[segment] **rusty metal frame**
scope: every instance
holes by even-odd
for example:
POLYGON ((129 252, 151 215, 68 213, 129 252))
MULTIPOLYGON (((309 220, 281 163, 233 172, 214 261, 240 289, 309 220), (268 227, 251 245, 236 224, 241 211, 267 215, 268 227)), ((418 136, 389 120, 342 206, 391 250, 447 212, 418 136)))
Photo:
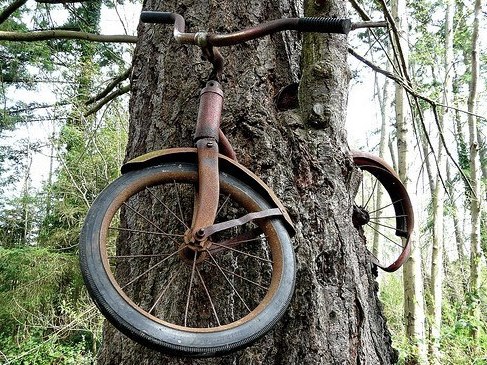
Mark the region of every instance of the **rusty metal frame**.
POLYGON ((204 228, 213 224, 217 213, 220 189, 219 184, 219 171, 218 160, 219 150, 218 145, 219 137, 222 133, 220 129, 221 115, 223 104, 223 92, 218 82, 210 80, 200 94, 200 100, 197 120, 194 138, 197 149, 198 161, 198 192, 196 193, 191 230, 191 235, 194 241, 203 239, 204 228))

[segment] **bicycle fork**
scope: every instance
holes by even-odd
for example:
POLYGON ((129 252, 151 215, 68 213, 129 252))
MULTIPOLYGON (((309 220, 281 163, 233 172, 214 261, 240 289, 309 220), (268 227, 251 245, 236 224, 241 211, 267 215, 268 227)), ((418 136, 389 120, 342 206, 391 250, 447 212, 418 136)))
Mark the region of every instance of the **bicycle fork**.
POLYGON ((213 224, 217 212, 219 196, 219 174, 218 163, 221 115, 223 104, 223 92, 218 82, 214 81, 209 81, 204 89, 201 91, 199 108, 195 133, 194 138, 196 144, 198 157, 198 190, 195 200, 193 219, 191 227, 191 236, 201 241, 205 236, 205 232, 204 228, 213 224))
POLYGON ((187 242, 196 244, 203 248, 207 237, 216 232, 235 227, 256 219, 273 216, 283 216, 283 211, 278 208, 273 208, 251 213, 239 218, 215 224, 214 223, 218 208, 220 191, 218 162, 219 158, 219 147, 222 154, 236 161, 236 155, 230 143, 220 128, 221 116, 223 105, 223 90, 217 81, 209 80, 200 95, 200 101, 195 134, 194 138, 197 149, 198 159, 198 192, 196 193, 191 227, 188 231, 186 237, 187 242))

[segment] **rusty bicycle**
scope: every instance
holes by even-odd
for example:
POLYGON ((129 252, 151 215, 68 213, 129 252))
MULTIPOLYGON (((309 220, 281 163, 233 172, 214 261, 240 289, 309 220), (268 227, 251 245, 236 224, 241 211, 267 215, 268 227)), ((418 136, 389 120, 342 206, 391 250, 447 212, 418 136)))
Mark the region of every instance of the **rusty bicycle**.
MULTIPOLYGON (((87 215, 80 237, 80 260, 82 272, 88 291, 103 315, 125 335, 145 345, 167 353, 186 356, 216 356, 248 346, 269 331, 283 315, 293 295, 296 269, 292 238, 295 233, 291 219, 276 195, 259 177, 237 162, 235 152, 219 126, 224 98, 220 80, 223 70, 223 59, 217 47, 233 45, 283 30, 346 34, 352 29, 363 26, 346 19, 324 18, 291 18, 275 20, 236 33, 220 34, 202 32, 186 33, 184 17, 175 13, 143 11, 140 19, 147 23, 174 24, 174 39, 180 43, 200 46, 204 56, 214 66, 209 79, 202 91, 194 136, 195 147, 179 147, 151 152, 127 162, 122 168, 122 175, 103 190, 93 203, 87 215)), ((354 205, 353 223, 357 228, 370 226, 391 242, 392 250, 380 255, 370 247, 372 263, 388 271, 396 270, 409 255, 409 239, 413 223, 412 207, 406 190, 396 174, 383 160, 366 153, 354 152, 353 159, 358 167, 372 178, 370 186, 359 189, 358 203, 354 205), (391 223, 374 225, 377 209, 369 209, 370 198, 365 194, 383 186, 391 213, 382 217, 391 223), (381 233, 380 227, 392 230, 391 236, 381 233)))

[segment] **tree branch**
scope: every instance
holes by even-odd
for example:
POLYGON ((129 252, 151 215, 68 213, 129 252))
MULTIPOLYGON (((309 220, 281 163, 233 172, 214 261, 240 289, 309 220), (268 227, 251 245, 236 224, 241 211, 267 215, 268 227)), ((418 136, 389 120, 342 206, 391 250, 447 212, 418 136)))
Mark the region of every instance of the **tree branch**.
POLYGON ((439 106, 444 108, 458 111, 467 115, 471 115, 478 118, 482 119, 487 120, 487 117, 482 115, 469 112, 469 111, 452 106, 446 105, 435 101, 425 96, 420 94, 416 91, 407 83, 399 76, 381 68, 355 52, 352 48, 348 48, 348 52, 353 56, 363 63, 368 66, 375 71, 383 75, 404 87, 410 94, 423 100, 431 105, 439 106))
POLYGON ((11 4, 4 9, 0 14, 0 24, 7 20, 13 13, 27 2, 27 0, 16 0, 11 4))
MULTIPOLYGON (((437 105, 446 108, 452 108, 446 105, 442 105, 427 97, 418 93, 410 84, 410 82, 406 81, 401 77, 385 70, 377 66, 363 57, 357 54, 353 49, 349 48, 348 52, 362 62, 377 72, 391 79, 402 86, 407 92, 410 95, 416 99, 421 99, 432 106, 435 117, 435 121, 439 130, 439 135, 446 152, 468 186, 472 189, 471 185, 465 174, 452 155, 444 138, 443 132, 438 125, 438 121, 436 112, 437 105)), ((427 135, 428 142, 432 151, 434 151, 432 144, 427 135)), ((420 119, 421 120, 423 129, 426 131, 422 115, 420 119)), ((421 111, 419 104, 417 104, 418 111, 421 111)), ((485 117, 478 115, 475 116, 485 119, 485 117)), ((461 111, 469 114, 467 111, 461 111)))
POLYGON ((105 35, 82 32, 61 30, 50 30, 48 31, 36 31, 21 33, 23 32, 16 32, 0 31, 0 40, 5 41, 33 42, 54 39, 74 39, 91 41, 95 42, 116 43, 136 43, 137 39, 137 36, 121 35, 105 35))
POLYGON ((364 21, 370 21, 371 19, 366 12, 356 0, 349 0, 350 3, 355 10, 360 16, 364 21))
POLYGON ((93 103, 103 98, 109 94, 114 88, 129 77, 131 72, 131 68, 130 68, 125 71, 125 72, 118 76, 109 84, 106 87, 102 92, 86 101, 85 105, 88 105, 93 103))
POLYGON ((97 112, 99 110, 105 105, 109 102, 117 97, 126 93, 130 91, 131 87, 130 85, 126 85, 126 86, 121 87, 107 96, 98 103, 92 108, 85 113, 84 116, 86 117, 97 112))

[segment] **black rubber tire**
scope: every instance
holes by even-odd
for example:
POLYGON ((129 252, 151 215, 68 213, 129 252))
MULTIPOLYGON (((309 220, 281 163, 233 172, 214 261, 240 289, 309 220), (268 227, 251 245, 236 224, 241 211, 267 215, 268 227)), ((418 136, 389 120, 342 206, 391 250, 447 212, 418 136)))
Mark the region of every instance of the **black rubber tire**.
MULTIPOLYGON (((142 310, 133 302, 123 295, 107 263, 107 254, 103 245, 104 235, 114 210, 120 197, 129 195, 128 191, 139 188, 133 188, 142 181, 147 180, 153 185, 169 176, 180 176, 184 180, 189 176, 193 184, 197 179, 197 163, 178 161, 128 172, 120 177, 102 191, 93 204, 87 215, 80 237, 80 261, 82 274, 90 295, 104 316, 123 333, 132 339, 144 345, 165 353, 182 356, 201 357, 217 356, 248 346, 269 331, 283 315, 290 302, 294 290, 295 274, 295 257, 290 238, 281 218, 273 218, 265 219, 265 225, 277 236, 280 261, 277 275, 279 282, 273 284, 273 292, 266 295, 266 304, 248 319, 226 326, 219 327, 207 332, 183 328, 161 321, 142 310)), ((274 207, 250 186, 240 180, 235 172, 220 171, 220 190, 241 193, 261 210, 274 207)))

